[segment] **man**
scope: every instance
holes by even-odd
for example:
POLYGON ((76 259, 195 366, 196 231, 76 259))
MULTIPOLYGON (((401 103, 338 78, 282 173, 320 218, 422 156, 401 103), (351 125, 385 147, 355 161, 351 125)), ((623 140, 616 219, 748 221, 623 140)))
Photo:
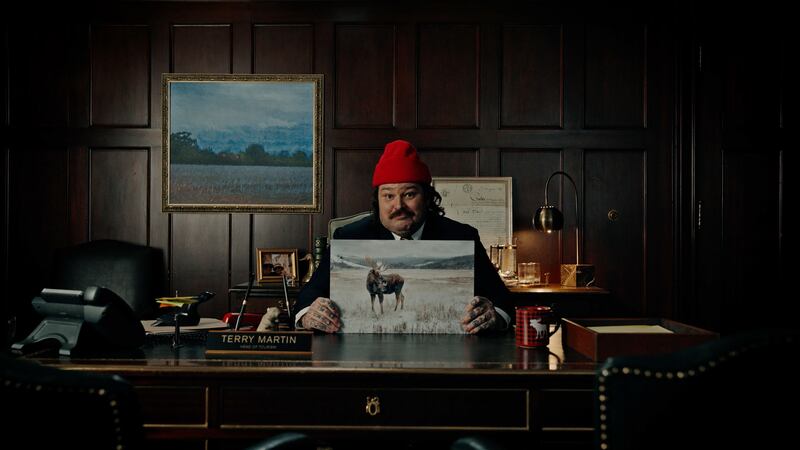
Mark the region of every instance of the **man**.
MULTIPOLYGON (((429 169, 420 159, 415 148, 408 141, 399 140, 388 143, 373 173, 373 212, 371 216, 336 230, 332 239, 379 239, 470 240, 475 241, 475 267, 474 296, 467 306, 461 321, 462 328, 465 332, 473 334, 487 330, 506 330, 511 319, 508 313, 513 311, 508 299, 508 291, 487 256, 476 229, 444 217, 444 210, 440 205, 441 197, 431 185, 431 175, 429 169)), ((299 294, 294 321, 297 328, 314 329, 330 333, 338 331, 342 324, 336 304, 329 298, 330 280, 330 253, 326 252, 318 268, 299 294)))

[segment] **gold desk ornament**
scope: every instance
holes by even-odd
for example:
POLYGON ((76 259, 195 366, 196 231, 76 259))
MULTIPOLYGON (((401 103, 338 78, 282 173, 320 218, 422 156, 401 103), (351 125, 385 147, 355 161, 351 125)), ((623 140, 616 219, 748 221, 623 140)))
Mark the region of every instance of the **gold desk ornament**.
POLYGON ((316 236, 314 239, 314 244, 312 253, 306 255, 302 260, 309 260, 309 268, 306 274, 301 281, 305 283, 309 282, 312 276, 314 271, 318 268, 328 244, 328 239, 324 236, 316 236))
POLYGON ((367 397, 367 401, 365 409, 366 413, 371 416, 377 416, 380 412, 380 401, 378 396, 373 397, 367 397))
POLYGON ((302 261, 308 261, 308 269, 304 277, 302 278, 301 283, 305 284, 309 282, 311 278, 316 267, 311 254, 309 253, 299 260, 302 261))
POLYGON ((594 265, 586 264, 561 264, 561 285, 569 287, 587 287, 592 285, 595 280, 595 269, 594 265))

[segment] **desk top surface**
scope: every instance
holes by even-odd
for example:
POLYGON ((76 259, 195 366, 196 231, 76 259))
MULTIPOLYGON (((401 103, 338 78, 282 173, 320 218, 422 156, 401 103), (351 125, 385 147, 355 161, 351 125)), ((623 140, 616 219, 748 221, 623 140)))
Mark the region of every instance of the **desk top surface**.
POLYGON ((168 338, 163 337, 147 343, 140 351, 133 355, 61 358, 41 355, 27 357, 43 364, 70 369, 108 371, 121 374, 146 370, 164 372, 203 372, 235 367, 243 371, 388 372, 396 373, 419 372, 477 373, 550 373, 588 375, 597 370, 598 364, 569 349, 564 349, 561 342, 561 334, 559 330, 551 339, 549 348, 527 349, 516 347, 513 333, 482 336, 454 335, 381 335, 372 334, 314 335, 311 357, 266 356, 262 357, 247 356, 235 357, 206 356, 204 342, 186 340, 182 347, 173 349, 168 338))
POLYGON ((559 284, 552 284, 538 285, 529 285, 507 284, 507 288, 513 293, 525 293, 548 294, 609 294, 609 291, 603 288, 594 286, 584 287, 575 287, 563 286, 559 284))
MULTIPOLYGON (((265 282, 261 283, 255 283, 252 285, 251 294, 253 296, 261 296, 264 294, 283 296, 283 285, 279 282, 265 282)), ((249 283, 245 282, 234 285, 228 292, 244 294, 247 290, 249 283)), ((296 283, 287 286, 287 292, 290 296, 295 295, 301 290, 302 285, 298 283, 296 283)))

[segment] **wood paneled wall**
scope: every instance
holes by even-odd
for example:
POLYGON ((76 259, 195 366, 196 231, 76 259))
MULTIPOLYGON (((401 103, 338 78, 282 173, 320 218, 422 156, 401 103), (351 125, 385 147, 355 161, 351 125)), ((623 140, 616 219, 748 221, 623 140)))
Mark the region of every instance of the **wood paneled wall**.
POLYGON ((703 11, 698 21, 703 26, 696 32, 691 79, 696 132, 690 145, 693 158, 684 162, 684 173, 690 173, 692 184, 685 190, 693 196, 686 200, 684 213, 694 218, 686 237, 692 243, 684 248, 692 249, 683 272, 688 275, 684 288, 692 300, 684 305, 684 312, 688 319, 707 327, 727 331, 774 326, 799 328, 800 305, 790 293, 790 270, 788 247, 783 241, 795 234, 789 225, 785 205, 792 202, 792 186, 798 184, 790 171, 797 166, 797 152, 789 142, 789 132, 797 126, 796 102, 786 102, 787 98, 796 99, 797 82, 788 78, 789 54, 789 29, 785 18, 758 10, 747 16, 720 21, 713 11, 703 11), (764 311, 766 318, 758 318, 756 311, 764 311))
MULTIPOLYGON (((544 183, 553 171, 566 170, 578 183, 584 261, 597 265, 597 284, 611 290, 615 309, 625 314, 673 316, 675 118, 675 33, 659 14, 554 7, 541 4, 440 2, 411 9, 386 2, 355 4, 343 2, 187 3, 111 3, 47 21, 32 13, 10 25, 6 32, 8 77, 5 173, 7 177, 6 239, 5 314, 21 316, 32 295, 46 285, 53 248, 93 239, 121 239, 164 249, 172 289, 186 294, 208 289, 219 294, 201 313, 218 317, 233 308, 226 293, 229 286, 247 280, 256 247, 296 247, 305 253, 315 235, 325 234, 328 219, 369 208, 371 172, 385 143, 400 137, 414 142, 436 176, 513 176, 514 227, 521 261, 538 260, 556 282, 560 262, 574 262, 573 232, 552 236, 532 232, 531 215, 543 201, 544 183), (232 73, 324 73, 324 212, 315 215, 167 214, 161 212, 161 156, 160 77, 165 72, 232 73), (619 212, 616 221, 607 217, 610 210, 619 212)), ((563 206, 568 228, 575 222, 572 187, 556 179, 549 195, 563 206)))

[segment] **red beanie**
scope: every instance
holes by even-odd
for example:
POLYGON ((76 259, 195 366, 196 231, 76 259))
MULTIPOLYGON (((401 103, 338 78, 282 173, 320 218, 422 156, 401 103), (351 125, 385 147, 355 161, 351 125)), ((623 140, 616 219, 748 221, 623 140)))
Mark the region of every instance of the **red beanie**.
POLYGON ((421 161, 415 147, 410 143, 404 140, 396 140, 385 145, 385 150, 375 168, 372 183, 373 187, 377 187, 384 184, 397 183, 411 183, 430 184, 432 179, 430 172, 426 164, 421 161))

